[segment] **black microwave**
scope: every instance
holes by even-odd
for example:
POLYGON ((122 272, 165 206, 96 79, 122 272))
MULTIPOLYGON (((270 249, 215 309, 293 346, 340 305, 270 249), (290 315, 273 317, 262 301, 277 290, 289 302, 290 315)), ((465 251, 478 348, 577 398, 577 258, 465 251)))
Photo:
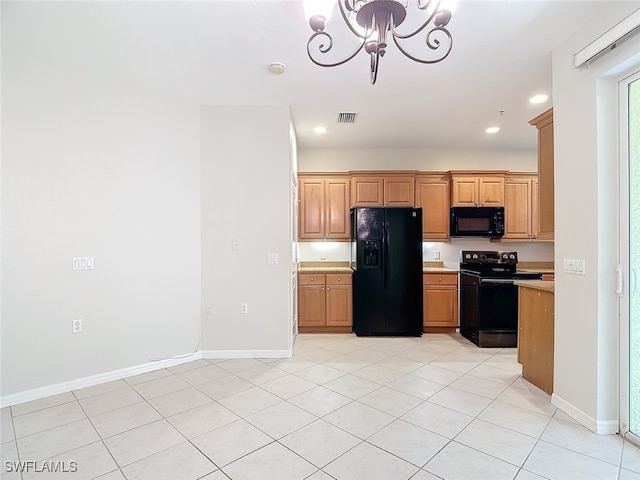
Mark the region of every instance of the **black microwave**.
POLYGON ((504 235, 504 207, 451 207, 450 224, 450 237, 482 237, 499 238, 504 235))

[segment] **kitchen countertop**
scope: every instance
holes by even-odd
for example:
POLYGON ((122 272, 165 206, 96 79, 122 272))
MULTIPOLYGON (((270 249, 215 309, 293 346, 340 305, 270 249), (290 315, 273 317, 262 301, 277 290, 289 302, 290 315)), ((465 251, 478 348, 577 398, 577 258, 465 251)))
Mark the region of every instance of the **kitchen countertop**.
MULTIPOLYGON (((311 261, 307 262, 300 262, 298 266, 298 273, 352 273, 353 269, 349 266, 349 262, 333 261, 311 261)), ((443 266, 443 262, 432 261, 430 262, 423 262, 423 273, 458 273, 457 269, 448 268, 443 266)))
POLYGON ((514 283, 515 285, 554 293, 554 281, 529 280, 516 280, 514 283))
POLYGON ((454 269, 443 267, 423 267, 423 273, 459 273, 459 271, 454 269))
POLYGON ((527 267, 523 268, 518 268, 519 271, 528 272, 532 272, 544 274, 554 274, 555 272, 554 268, 538 268, 527 267))
POLYGON ((299 267, 298 270, 299 273, 352 273, 352 269, 348 267, 338 266, 328 266, 324 267, 299 267))
MULTIPOLYGON (((311 267, 299 267, 298 270, 299 273, 350 273, 353 271, 351 268, 342 266, 315 266, 311 267)), ((423 273, 458 273, 458 270, 442 267, 423 267, 423 273)))

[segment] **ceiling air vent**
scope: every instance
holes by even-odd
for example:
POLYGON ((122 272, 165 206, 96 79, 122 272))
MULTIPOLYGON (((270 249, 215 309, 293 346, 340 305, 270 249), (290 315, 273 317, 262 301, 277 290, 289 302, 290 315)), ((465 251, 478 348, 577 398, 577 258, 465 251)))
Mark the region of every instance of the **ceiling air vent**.
POLYGON ((358 114, 357 112, 340 112, 337 116, 337 123, 340 124, 352 124, 356 122, 358 114))

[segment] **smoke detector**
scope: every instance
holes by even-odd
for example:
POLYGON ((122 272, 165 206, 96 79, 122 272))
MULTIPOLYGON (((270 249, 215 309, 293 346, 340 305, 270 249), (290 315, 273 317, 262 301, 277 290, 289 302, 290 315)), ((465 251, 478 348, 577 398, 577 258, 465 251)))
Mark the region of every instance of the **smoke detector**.
POLYGON ((285 71, 285 66, 283 63, 279 62, 274 62, 269 65, 268 69, 272 74, 279 75, 284 73, 285 71))

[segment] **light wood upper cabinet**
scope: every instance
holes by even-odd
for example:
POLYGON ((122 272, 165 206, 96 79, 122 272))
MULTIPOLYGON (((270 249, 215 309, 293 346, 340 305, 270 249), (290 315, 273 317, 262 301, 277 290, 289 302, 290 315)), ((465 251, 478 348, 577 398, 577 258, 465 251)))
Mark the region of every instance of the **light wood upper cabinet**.
POLYGON ((437 240, 449 239, 450 229, 450 180, 448 174, 436 174, 434 175, 417 175, 415 185, 416 192, 415 203, 415 207, 421 207, 423 211, 423 239, 439 239, 437 240))
POLYGON ((504 206, 504 176, 481 176, 469 174, 460 174, 452 173, 451 180, 452 202, 452 206, 504 206))
POLYGON ((415 175, 368 175, 352 174, 352 199, 351 206, 356 207, 381 207, 385 206, 390 207, 397 206, 410 207, 414 206, 415 186, 415 175))
POLYGON ((508 175, 505 180, 505 233, 503 238, 508 239, 532 239, 536 238, 537 232, 537 219, 534 219, 534 207, 537 195, 537 177, 533 176, 512 176, 508 175))
POLYGON ((347 176, 341 177, 340 176, 323 178, 319 177, 308 177, 300 176, 299 189, 300 206, 299 211, 299 240, 331 239, 336 240, 349 240, 350 236, 350 181, 347 176))
POLYGON ((539 179, 538 194, 538 240, 554 240, 554 142, 553 119, 553 109, 550 109, 528 122, 538 129, 538 175, 539 179))

